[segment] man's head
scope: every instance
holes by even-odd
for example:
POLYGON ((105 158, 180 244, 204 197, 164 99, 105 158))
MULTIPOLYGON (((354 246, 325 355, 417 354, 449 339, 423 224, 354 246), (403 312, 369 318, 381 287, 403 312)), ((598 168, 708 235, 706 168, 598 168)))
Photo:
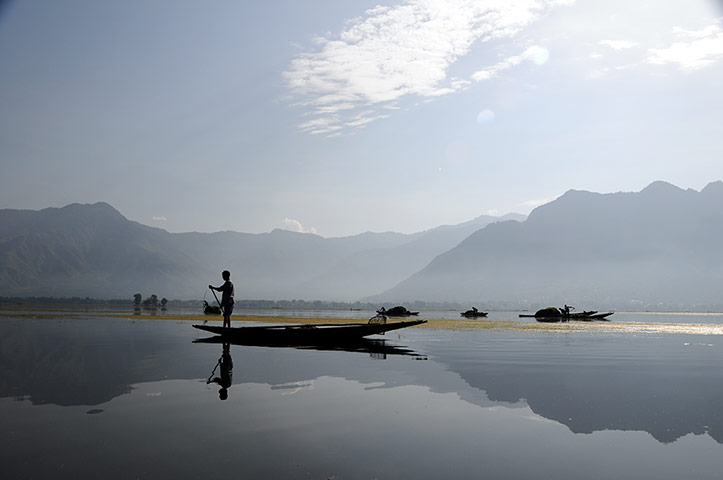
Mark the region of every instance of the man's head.
POLYGON ((230 273, 228 270, 224 270, 222 273, 222 278, 226 281, 228 281, 230 278, 230 273))

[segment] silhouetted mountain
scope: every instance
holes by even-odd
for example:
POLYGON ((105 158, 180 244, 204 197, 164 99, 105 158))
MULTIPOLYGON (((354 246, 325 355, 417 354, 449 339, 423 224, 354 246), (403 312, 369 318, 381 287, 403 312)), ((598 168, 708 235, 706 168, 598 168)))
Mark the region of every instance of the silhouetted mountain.
POLYGON ((434 256, 453 247, 468 234, 495 218, 487 216, 459 226, 444 227, 412 235, 369 232, 354 236, 328 239, 316 235, 277 230, 262 234, 230 232, 173 234, 128 220, 108 204, 72 205, 38 211, 16 210, 0 210, 0 292, 5 296, 72 296, 104 298, 129 297, 138 292, 145 296, 153 293, 170 298, 198 298, 203 296, 209 283, 220 284, 220 270, 231 270, 238 298, 356 300, 360 296, 355 287, 370 295, 382 289, 374 276, 364 276, 364 268, 371 272, 398 269, 405 273, 392 275, 395 282, 381 285, 390 286, 429 262, 434 256), (353 258, 366 257, 365 261, 356 264, 353 258), (354 282, 347 284, 347 278, 355 278, 354 282), (405 253, 407 244, 413 253, 405 253))
POLYGON ((351 299, 355 300, 361 297, 371 295, 392 287, 424 267, 434 258, 457 245, 471 234, 487 225, 498 221, 511 220, 523 221, 526 217, 518 214, 509 214, 502 217, 496 217, 483 215, 472 220, 458 225, 446 225, 418 234, 409 242, 393 247, 368 249, 344 258, 332 266, 322 274, 304 285, 300 285, 300 289, 318 292, 326 292, 326 298, 339 299, 350 299, 349 292, 353 292, 351 299))
POLYGON ((6 295, 71 296, 94 296, 105 298, 121 293, 127 295, 131 292, 144 291, 154 286, 163 285, 171 291, 181 286, 184 278, 199 265, 190 254, 175 246, 168 232, 129 221, 108 204, 99 203, 92 205, 70 205, 59 209, 53 208, 37 211, 0 210, 0 290, 6 295))
POLYGON ((655 182, 640 192, 605 194, 571 190, 556 200, 534 210, 524 223, 512 222, 495 223, 477 231, 455 248, 437 257, 427 267, 387 292, 372 298, 377 301, 435 300, 440 301, 513 301, 523 305, 560 305, 565 302, 580 306, 623 307, 642 307, 660 304, 685 306, 721 304, 723 283, 723 182, 712 183, 700 192, 682 189, 663 182, 655 182))

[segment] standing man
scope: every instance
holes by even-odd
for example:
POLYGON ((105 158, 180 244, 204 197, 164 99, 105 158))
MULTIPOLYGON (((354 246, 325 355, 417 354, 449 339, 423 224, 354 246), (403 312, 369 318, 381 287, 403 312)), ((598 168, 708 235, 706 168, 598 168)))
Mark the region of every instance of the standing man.
POLYGON ((222 276, 224 283, 219 287, 214 287, 209 284, 210 289, 222 292, 221 306, 223 315, 223 327, 230 327, 230 317, 232 313, 234 304, 234 287, 230 279, 230 273, 227 269, 222 272, 222 276))

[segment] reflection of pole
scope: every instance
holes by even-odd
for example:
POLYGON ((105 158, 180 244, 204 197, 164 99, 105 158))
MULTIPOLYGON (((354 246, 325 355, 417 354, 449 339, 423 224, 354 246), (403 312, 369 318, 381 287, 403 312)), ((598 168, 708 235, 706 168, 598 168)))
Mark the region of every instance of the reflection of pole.
POLYGON ((221 359, 220 357, 217 363, 213 369, 210 375, 207 380, 207 384, 209 384, 213 381, 212 378, 213 378, 216 371, 216 370, 221 363, 221 359))
POLYGON ((211 374, 207 380, 207 384, 216 383, 221 387, 219 390, 219 398, 225 401, 228 397, 228 389, 232 384, 232 373, 233 365, 230 353, 230 343, 224 343, 223 346, 222 355, 219 359, 211 374), (216 370, 220 367, 219 377, 214 377, 216 370))
POLYGON ((224 314, 225 316, 225 312, 223 307, 218 299, 217 295, 216 295, 214 290, 212 288, 211 290, 218 304, 220 309, 221 309, 223 315, 224 314))

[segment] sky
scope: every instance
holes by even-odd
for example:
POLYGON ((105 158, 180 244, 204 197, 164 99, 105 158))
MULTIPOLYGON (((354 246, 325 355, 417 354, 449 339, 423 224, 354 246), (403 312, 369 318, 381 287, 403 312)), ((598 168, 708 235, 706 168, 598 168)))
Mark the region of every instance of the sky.
POLYGON ((279 228, 333 237, 383 230, 412 233, 485 215, 525 214, 571 189, 599 192, 638 191, 657 179, 697 190, 723 176, 723 1, 471 0, 385 2, 348 0, 289 1, 87 0, 0 1, 0 208, 39 209, 77 203, 108 202, 131 220, 175 232, 232 230, 257 234, 279 228))

